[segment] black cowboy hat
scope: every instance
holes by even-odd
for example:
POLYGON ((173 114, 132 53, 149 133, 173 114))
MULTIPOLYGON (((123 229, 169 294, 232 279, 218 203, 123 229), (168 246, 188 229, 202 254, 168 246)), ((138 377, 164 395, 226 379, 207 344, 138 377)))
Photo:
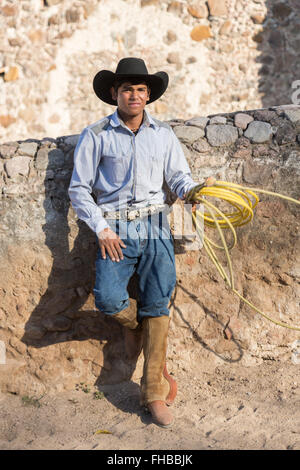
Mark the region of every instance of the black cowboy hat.
POLYGON ((112 99, 110 90, 116 81, 125 78, 129 80, 137 78, 147 83, 150 88, 150 100, 146 103, 150 103, 160 98, 167 88, 169 79, 168 74, 162 71, 150 75, 143 60, 138 58, 130 57, 121 59, 119 62, 115 73, 107 70, 100 70, 95 76, 93 82, 93 87, 96 94, 100 99, 106 103, 113 105, 117 105, 117 101, 112 99))

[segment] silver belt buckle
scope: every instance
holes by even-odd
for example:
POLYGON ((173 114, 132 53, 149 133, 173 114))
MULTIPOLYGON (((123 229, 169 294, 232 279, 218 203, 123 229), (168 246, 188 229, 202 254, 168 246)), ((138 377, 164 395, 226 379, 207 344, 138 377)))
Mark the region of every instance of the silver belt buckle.
POLYGON ((127 215, 127 219, 129 220, 133 220, 140 216, 140 210, 138 209, 136 210, 129 211, 128 209, 127 215))

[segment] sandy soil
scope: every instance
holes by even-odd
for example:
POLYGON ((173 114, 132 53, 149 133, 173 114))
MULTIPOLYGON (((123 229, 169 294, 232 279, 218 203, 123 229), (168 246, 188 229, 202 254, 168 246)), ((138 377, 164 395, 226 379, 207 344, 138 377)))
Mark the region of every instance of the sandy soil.
POLYGON ((176 419, 171 429, 163 429, 152 423, 151 418, 139 405, 139 387, 137 382, 128 382, 111 386, 102 386, 100 391, 89 384, 78 384, 75 390, 55 395, 46 395, 42 397, 24 397, 4 394, 0 396, 0 449, 41 449, 152 450, 239 449, 300 449, 300 421, 299 366, 290 362, 264 361, 262 365, 250 367, 226 364, 216 367, 213 371, 198 374, 196 367, 191 371, 181 371, 177 377, 179 389, 176 401, 172 408, 176 419), (110 431, 110 434, 96 433, 100 430, 110 431))

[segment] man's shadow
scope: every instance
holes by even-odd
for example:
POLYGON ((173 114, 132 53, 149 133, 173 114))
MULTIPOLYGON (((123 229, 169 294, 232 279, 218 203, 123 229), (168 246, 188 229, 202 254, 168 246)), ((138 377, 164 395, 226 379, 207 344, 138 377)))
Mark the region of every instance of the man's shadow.
MULTIPOLYGON (((87 227, 85 223, 77 220, 71 207, 68 195, 68 191, 73 165, 74 146, 66 145, 63 138, 58 138, 56 142, 57 148, 49 149, 47 166, 44 179, 45 195, 44 200, 45 222, 43 226, 45 237, 44 243, 49 248, 53 262, 47 283, 47 288, 40 298, 39 302, 32 312, 25 326, 25 332, 22 338, 22 342, 29 346, 36 348, 44 348, 53 344, 75 341, 86 341, 92 339, 102 344, 103 364, 100 374, 96 381, 96 385, 111 385, 130 380, 133 372, 133 364, 126 361, 124 339, 124 328, 115 320, 97 310, 94 304, 93 290, 95 278, 95 262, 98 244, 95 234, 87 227)), ((137 280, 134 275, 127 288, 131 299, 137 299, 137 280)), ((133 388, 139 388, 136 384, 131 383, 133 388)), ((54 139, 49 139, 48 144, 53 143, 54 139)))

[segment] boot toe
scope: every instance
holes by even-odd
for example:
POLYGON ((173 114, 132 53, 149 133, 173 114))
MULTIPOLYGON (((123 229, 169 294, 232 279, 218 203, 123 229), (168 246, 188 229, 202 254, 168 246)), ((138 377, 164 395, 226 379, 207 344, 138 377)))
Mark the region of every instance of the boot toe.
POLYGON ((156 400, 148 404, 147 407, 151 414, 154 422, 161 427, 167 428, 171 426, 173 424, 174 420, 174 419, 165 402, 161 400, 156 400))

